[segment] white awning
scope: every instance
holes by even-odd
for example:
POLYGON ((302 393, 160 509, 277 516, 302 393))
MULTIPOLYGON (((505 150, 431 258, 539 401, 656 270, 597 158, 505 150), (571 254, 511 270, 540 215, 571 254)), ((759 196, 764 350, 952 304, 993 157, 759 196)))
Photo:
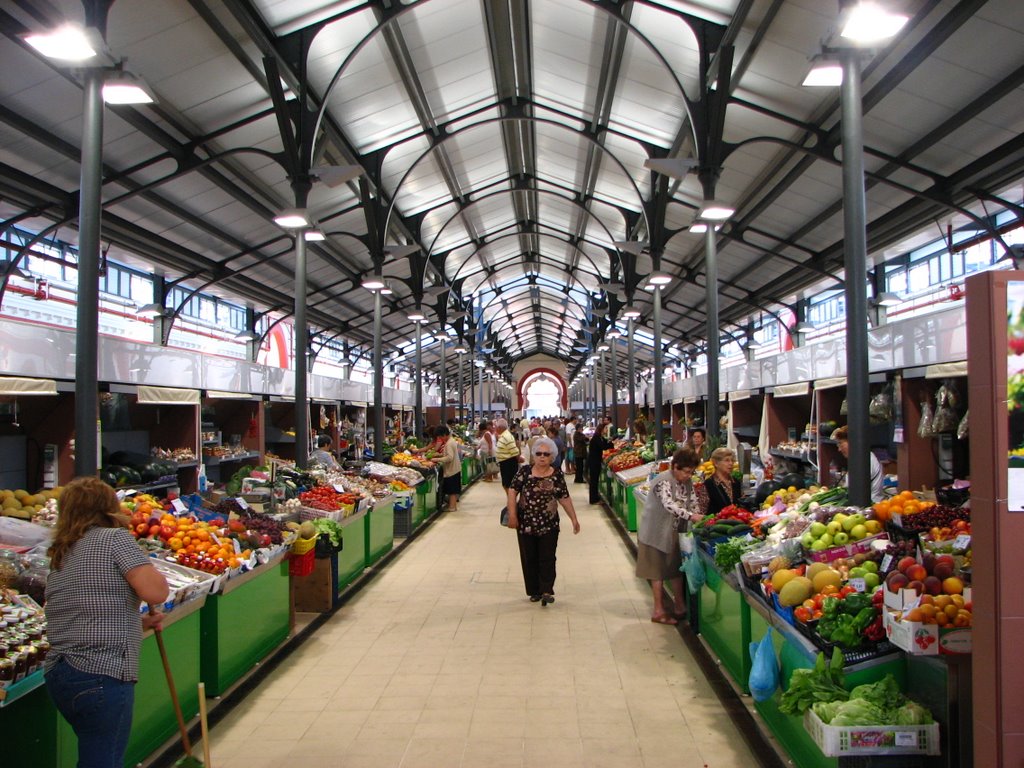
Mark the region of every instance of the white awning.
POLYGON ((260 395, 249 393, 241 393, 213 390, 206 390, 206 397, 213 399, 248 400, 257 401, 262 399, 260 395))
POLYGON ((815 390, 828 389, 847 385, 847 380, 845 376, 843 377, 835 377, 818 380, 814 382, 814 386, 815 390))
POLYGON ((925 376, 926 379, 937 379, 966 376, 968 374, 966 361, 930 365, 926 367, 925 376))
POLYGON ((9 377, 1 377, 0 382, 0 395, 57 395, 56 381, 51 379, 44 379, 9 377))
POLYGON ((728 401, 736 401, 748 399, 751 395, 751 391, 749 389, 745 390, 739 390, 732 392, 728 393, 728 401))
POLYGON ((684 403, 688 404, 692 404, 698 402, 698 397, 695 396, 692 396, 684 398, 684 403))
POLYGON ((138 403, 153 404, 184 405, 198 405, 201 401, 199 390, 139 385, 137 389, 137 399, 138 403))
POLYGON ((776 397, 787 397, 805 395, 809 393, 809 382, 802 382, 791 384, 774 386, 773 395, 776 397))

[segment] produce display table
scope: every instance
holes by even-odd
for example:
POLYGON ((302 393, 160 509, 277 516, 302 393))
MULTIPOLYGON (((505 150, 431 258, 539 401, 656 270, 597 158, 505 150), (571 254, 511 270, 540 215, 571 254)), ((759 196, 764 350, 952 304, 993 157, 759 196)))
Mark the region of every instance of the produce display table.
POLYGON ((416 486, 417 500, 415 511, 414 528, 420 524, 437 510, 438 491, 440 484, 438 480, 438 476, 435 472, 425 477, 424 481, 416 486))
POLYGON ((365 564, 369 566, 376 562, 393 548, 395 531, 394 495, 375 500, 373 505, 364 517, 365 523, 365 564))
POLYGON ((609 505, 613 506, 613 493, 612 482, 613 473, 606 465, 602 465, 600 482, 599 486, 600 494, 609 505))
MULTIPOLYGON (((288 565, 283 553, 266 564, 226 582, 221 592, 210 596, 201 611, 201 676, 209 695, 220 695, 288 636, 290 629, 290 591, 288 565)), ((176 680, 179 690, 186 690, 186 685, 176 680)), ((361 560, 363 550, 361 545, 359 549, 361 560)), ((359 530, 365 528, 360 520, 359 530)))
MULTIPOLYGON (((754 640, 760 640, 769 625, 775 629, 773 641, 780 664, 782 687, 787 687, 794 668, 813 668, 819 650, 809 640, 756 597, 743 590, 742 595, 750 614, 749 631, 754 640)), ((804 726, 802 716, 790 715, 780 712, 778 706, 779 692, 765 702, 755 702, 755 707, 770 731, 783 747, 798 768, 834 768, 848 763, 851 758, 838 759, 824 756, 804 726)), ((877 682, 890 672, 905 691, 907 678, 905 659, 902 653, 896 651, 883 657, 845 666, 843 671, 848 689, 860 684, 877 682)), ((871 758, 872 765, 910 765, 911 756, 887 758, 871 758)))
MULTIPOLYGON (((339 523, 342 529, 342 549, 337 555, 338 560, 337 573, 337 591, 339 592, 358 577, 366 567, 367 539, 367 526, 363 519, 368 514, 364 511, 342 519, 339 523)), ((392 512, 392 526, 394 520, 392 512)))
POLYGON ((639 522, 638 515, 637 502, 633 492, 635 486, 647 479, 658 466, 658 462, 652 462, 615 473, 614 477, 616 488, 616 512, 626 525, 627 529, 631 532, 637 531, 639 522))
MULTIPOLYGON (((30 765, 34 768, 73 768, 77 761, 77 740, 71 728, 57 711, 43 686, 42 673, 38 672, 18 685, 25 686, 17 697, 11 695, 0 710, 0 730, 3 734, 5 756, 15 758, 11 765, 30 765), (26 761, 18 763, 17 756, 30 756, 26 761)), ((136 687, 132 729, 126 752, 125 766, 134 766, 150 755, 178 730, 155 638, 148 632, 143 640, 140 653, 139 681, 136 687)), ((165 645, 184 716, 187 720, 198 714, 198 696, 197 685, 200 680, 200 652, 201 614, 206 596, 179 607, 167 615, 163 631, 165 645)))
POLYGON ((742 691, 748 692, 747 682, 751 664, 749 645, 752 637, 750 608, 739 587, 735 573, 723 574, 715 564, 713 559, 702 549, 698 548, 697 554, 705 568, 706 580, 698 594, 698 624, 701 637, 721 662, 724 669, 742 691))

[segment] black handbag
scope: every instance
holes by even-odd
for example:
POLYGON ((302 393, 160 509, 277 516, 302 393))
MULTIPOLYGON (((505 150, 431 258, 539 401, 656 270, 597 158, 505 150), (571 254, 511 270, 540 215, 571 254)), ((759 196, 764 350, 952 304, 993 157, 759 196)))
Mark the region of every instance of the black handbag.
POLYGON ((499 519, 501 527, 508 527, 508 506, 503 506, 499 514, 499 519))

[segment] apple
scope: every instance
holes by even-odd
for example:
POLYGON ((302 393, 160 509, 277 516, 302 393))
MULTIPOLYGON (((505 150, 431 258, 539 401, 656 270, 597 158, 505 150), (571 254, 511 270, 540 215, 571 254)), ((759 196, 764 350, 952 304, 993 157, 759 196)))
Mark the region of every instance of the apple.
POLYGON ((814 536, 809 530, 802 535, 800 540, 802 546, 806 549, 810 549, 815 540, 814 536))
POLYGON ((882 530, 882 524, 877 520, 866 520, 864 524, 869 534, 874 535, 880 533, 882 530))
POLYGON ((825 543, 823 539, 818 539, 813 542, 810 548, 813 551, 822 551, 828 548, 829 544, 825 543))
POLYGON ((815 539, 819 538, 822 534, 826 533, 827 529, 826 525, 820 522, 815 521, 810 524, 809 532, 815 539))
POLYGON ((867 571, 862 567, 858 566, 853 568, 849 571, 849 578, 862 578, 866 575, 867 571))
POLYGON ((849 541, 849 536, 846 532, 842 531, 837 531, 832 537, 832 544, 835 546, 841 546, 846 545, 849 541))
POLYGON ((878 563, 871 559, 867 559, 863 561, 862 566, 865 570, 871 573, 878 573, 878 563))
POLYGON ((868 534, 867 530, 864 524, 857 524, 850 529, 849 534, 852 539, 858 541, 866 537, 868 534))
POLYGON ((866 572, 863 577, 865 585, 868 590, 873 590, 880 585, 880 580, 879 575, 875 572, 866 572))
POLYGON ((834 542, 834 538, 832 534, 828 533, 824 533, 818 540, 820 542, 824 544, 826 548, 832 546, 834 542))
POLYGON ((826 527, 828 533, 833 534, 843 529, 842 524, 834 520, 828 523, 826 527))

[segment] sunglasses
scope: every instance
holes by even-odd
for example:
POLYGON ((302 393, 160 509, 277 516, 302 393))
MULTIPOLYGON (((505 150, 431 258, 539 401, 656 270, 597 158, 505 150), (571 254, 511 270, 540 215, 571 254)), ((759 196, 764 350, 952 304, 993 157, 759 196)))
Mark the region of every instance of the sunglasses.
POLYGON ((546 457, 550 457, 552 454, 549 452, 535 452, 534 455, 539 457, 543 456, 546 457))

